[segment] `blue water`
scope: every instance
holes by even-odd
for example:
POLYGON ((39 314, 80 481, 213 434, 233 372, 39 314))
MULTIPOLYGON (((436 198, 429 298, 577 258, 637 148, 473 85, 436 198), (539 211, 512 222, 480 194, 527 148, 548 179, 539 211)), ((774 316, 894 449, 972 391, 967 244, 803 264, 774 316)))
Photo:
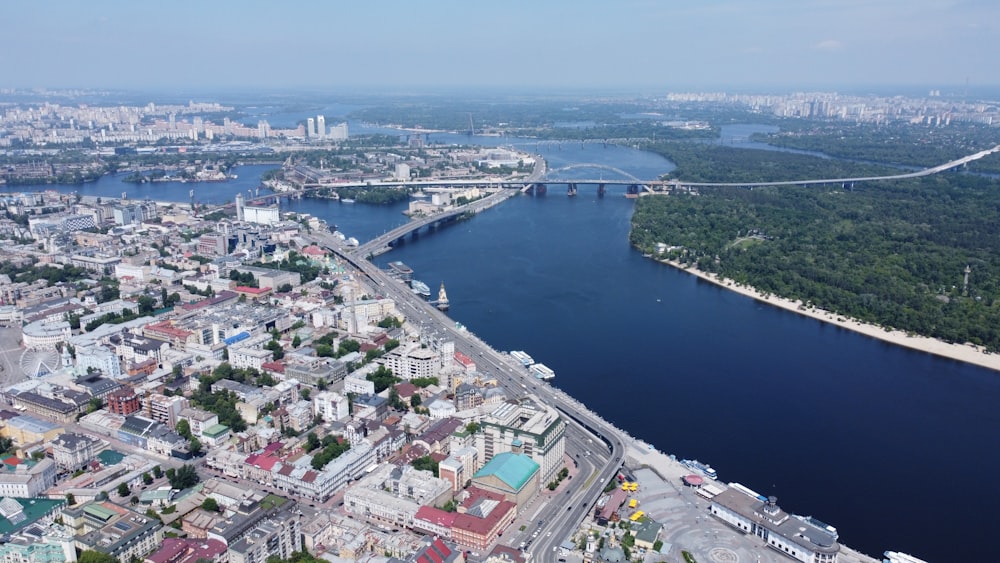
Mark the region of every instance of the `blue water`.
POLYGON ((524 350, 556 371, 555 383, 621 427, 667 452, 712 463, 725 481, 739 481, 763 493, 776 495, 785 509, 812 515, 839 528, 843 542, 871 554, 898 548, 935 561, 989 560, 987 542, 975 540, 966 527, 990 516, 1000 496, 995 475, 1000 468, 994 433, 999 424, 1000 376, 993 372, 899 348, 750 300, 644 258, 628 246, 627 235, 633 203, 614 191, 601 201, 589 190, 571 199, 550 190, 545 198, 518 197, 473 219, 409 241, 378 261, 402 260, 415 270, 415 276, 433 287, 445 281, 451 302, 450 315, 500 350, 524 350), (955 494, 954 480, 975 488, 975 494, 955 494), (938 519, 942 507, 964 519, 938 519), (970 540, 960 545, 942 538, 960 534, 970 540))
MULTIPOLYGON (((776 495, 787 510, 812 515, 839 528, 842 542, 873 555, 894 548, 934 561, 989 561, 995 557, 986 533, 1000 499, 1000 458, 994 433, 1000 426, 1000 374, 890 345, 753 301, 644 258, 628 246, 627 236, 633 205, 616 187, 600 200, 593 186, 580 186, 579 196, 568 199, 561 184, 550 184, 547 197, 517 197, 472 219, 419 235, 377 261, 404 260, 430 287, 446 282, 454 318, 501 350, 523 349, 556 371, 555 384, 662 451, 711 463, 724 481, 739 481, 763 493, 776 495)), ((495 144, 505 142, 544 154, 551 170, 582 162, 619 168, 644 179, 672 170, 672 164, 658 156, 624 148, 439 134, 440 142, 495 144)), ((363 241, 406 221, 403 205, 376 207, 325 200, 302 200, 284 207, 317 215, 363 241)), ((238 168, 239 180, 221 184, 155 184, 152 199, 185 201, 192 185, 203 198, 229 201, 236 193, 256 186, 260 174, 271 166, 238 168)), ((121 182, 107 177, 94 184, 58 188, 92 195, 120 196, 121 182)), ((612 173, 606 167, 561 171, 565 179, 612 173)))
MULTIPOLYGON (((255 191, 260 185, 261 176, 265 171, 278 168, 278 165, 246 165, 234 167, 231 173, 237 175, 236 179, 223 182, 162 182, 135 184, 122 182, 130 173, 122 173, 104 176, 94 182, 79 184, 55 184, 31 186, 7 186, 5 192, 21 192, 54 190, 65 193, 75 192, 85 196, 95 196, 109 198, 121 198, 124 191, 130 200, 141 200, 190 202, 189 192, 194 189, 194 199, 196 203, 211 204, 221 204, 233 201, 237 192, 246 195, 248 189, 255 191)), ((260 195, 274 192, 267 189, 260 189, 260 195)))

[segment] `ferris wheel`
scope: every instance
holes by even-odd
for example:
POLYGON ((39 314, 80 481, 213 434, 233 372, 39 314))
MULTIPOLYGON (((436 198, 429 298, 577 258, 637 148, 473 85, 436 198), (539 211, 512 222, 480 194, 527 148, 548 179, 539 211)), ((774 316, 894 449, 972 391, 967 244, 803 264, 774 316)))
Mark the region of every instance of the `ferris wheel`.
POLYGON ((61 365, 60 355, 55 349, 33 349, 29 348, 24 350, 21 355, 19 365, 22 373, 28 377, 33 378, 41 377, 58 370, 61 365))

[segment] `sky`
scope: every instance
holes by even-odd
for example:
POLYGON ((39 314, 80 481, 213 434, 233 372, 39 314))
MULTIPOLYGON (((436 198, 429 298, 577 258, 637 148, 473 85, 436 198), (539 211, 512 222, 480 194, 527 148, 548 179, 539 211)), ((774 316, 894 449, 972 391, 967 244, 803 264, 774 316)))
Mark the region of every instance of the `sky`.
POLYGON ((319 89, 333 91, 443 91, 460 88, 536 91, 581 90, 769 90, 898 86, 995 86, 1000 84, 1000 0, 510 0, 486 2, 472 0, 236 1, 33 0, 4 3, 4 29, 0 36, 0 88, 97 88, 139 90, 319 89))

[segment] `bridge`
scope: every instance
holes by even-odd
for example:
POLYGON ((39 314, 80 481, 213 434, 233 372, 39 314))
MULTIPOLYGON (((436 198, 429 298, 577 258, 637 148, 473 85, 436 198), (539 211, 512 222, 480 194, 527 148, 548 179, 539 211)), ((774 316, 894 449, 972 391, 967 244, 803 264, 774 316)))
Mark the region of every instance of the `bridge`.
POLYGON ((511 190, 500 190, 491 195, 463 206, 456 207, 434 214, 417 218, 379 236, 355 248, 353 253, 363 257, 380 254, 389 250, 393 242, 403 239, 408 234, 413 233, 425 226, 433 226, 456 220, 460 216, 470 213, 474 214, 500 203, 518 192, 511 190))

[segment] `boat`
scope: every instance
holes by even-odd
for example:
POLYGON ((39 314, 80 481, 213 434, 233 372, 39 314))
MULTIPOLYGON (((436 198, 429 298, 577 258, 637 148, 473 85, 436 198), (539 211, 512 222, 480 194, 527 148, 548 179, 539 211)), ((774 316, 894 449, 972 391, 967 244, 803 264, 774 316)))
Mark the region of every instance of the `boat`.
POLYGON ((404 281, 412 281, 413 270, 403 262, 399 261, 393 261, 388 264, 390 268, 390 274, 395 276, 404 281))
POLYGON ((359 242, 358 239, 354 237, 351 237, 346 239, 345 243, 346 245, 351 247, 355 247, 359 246, 359 242))
POLYGON ((410 285, 412 291, 416 294, 425 299, 429 299, 431 295, 431 291, 428 285, 418 280, 411 280, 410 285))
POLYGON ((717 480, 717 473, 710 465, 701 463, 697 460, 689 460, 685 459, 680 462, 690 469, 694 469, 700 471, 713 480, 717 480))
POLYGON ((555 375, 554 371, 543 364, 539 363, 536 363, 531 366, 530 370, 536 378, 544 380, 548 380, 553 379, 555 375))
POLYGON ((884 563, 928 563, 924 560, 901 552, 889 551, 884 551, 884 563))
POLYGON ((342 198, 339 200, 343 203, 346 203, 351 204, 355 203, 355 200, 354 199, 342 198))
POLYGON ((519 361, 526 367, 531 366, 534 362, 532 357, 526 353, 522 351, 511 351, 510 354, 511 356, 519 361))

